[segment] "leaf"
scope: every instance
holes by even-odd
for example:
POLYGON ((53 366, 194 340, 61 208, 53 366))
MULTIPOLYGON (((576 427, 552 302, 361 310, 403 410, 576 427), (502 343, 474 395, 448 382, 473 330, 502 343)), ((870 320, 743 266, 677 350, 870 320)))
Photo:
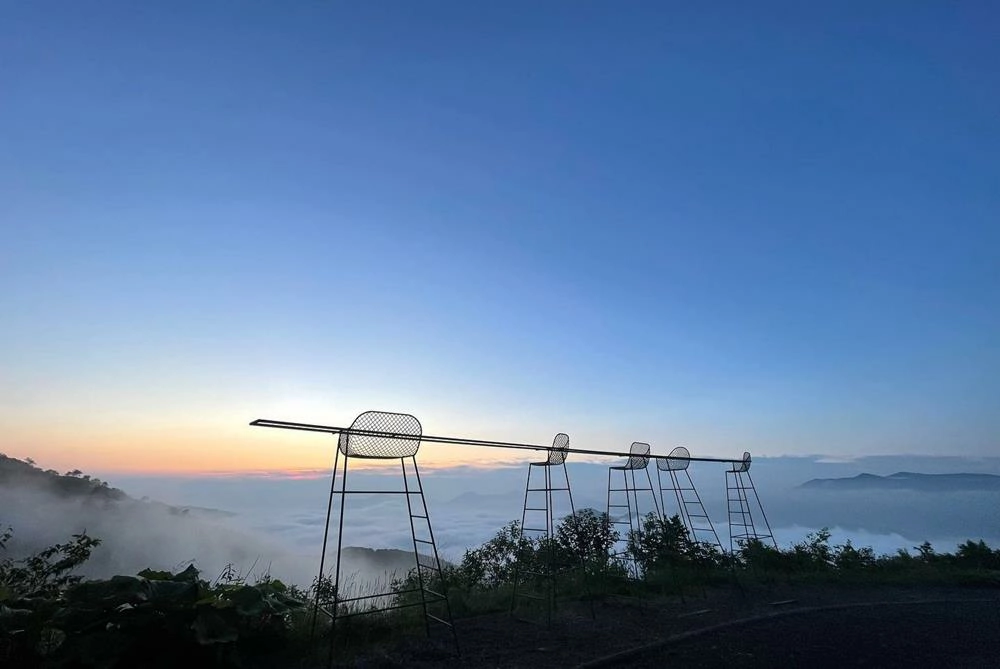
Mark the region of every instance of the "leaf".
POLYGON ((198 587, 196 582, 168 580, 156 580, 148 582, 150 602, 162 606, 169 603, 179 604, 188 603, 194 603, 198 598, 198 587))
POLYGON ((36 649, 39 654, 44 657, 53 653, 62 645, 66 638, 66 634, 57 628, 47 627, 41 630, 39 640, 36 645, 36 649))
POLYGON ((244 586, 234 591, 226 594, 225 598, 234 603, 237 612, 246 616, 256 616, 265 612, 266 604, 262 593, 252 586, 244 586))
POLYGON ((171 572, 163 570, 153 570, 148 568, 138 572, 138 576, 151 580, 170 580, 174 578, 174 576, 171 572))
POLYGON ((283 613, 288 610, 299 609, 306 606, 306 602, 282 593, 276 593, 267 597, 267 601, 272 605, 273 612, 278 613, 283 613))
POLYGON ((13 608, 0 604, 0 620, 3 620, 8 623, 12 623, 20 620, 24 620, 31 617, 34 613, 29 609, 13 608))
POLYGON ((130 576, 114 576, 110 580, 98 581, 86 581, 75 586, 67 592, 67 600, 74 604, 86 606, 98 606, 110 604, 131 603, 138 603, 149 599, 149 581, 143 578, 130 576))
POLYGON ((218 643, 228 643, 236 641, 238 637, 238 631, 232 626, 220 615, 212 609, 202 610, 191 626, 199 644, 206 645, 218 643))
POLYGON ((172 577, 172 580, 177 581, 184 581, 197 582, 200 571, 192 564, 189 564, 187 568, 172 577))

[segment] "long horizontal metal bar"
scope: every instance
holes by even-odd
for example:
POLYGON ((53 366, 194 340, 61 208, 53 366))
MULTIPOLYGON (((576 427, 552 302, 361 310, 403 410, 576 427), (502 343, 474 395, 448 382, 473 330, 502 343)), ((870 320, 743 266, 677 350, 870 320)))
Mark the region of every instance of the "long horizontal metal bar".
MULTIPOLYGON (((534 444, 431 435, 417 435, 378 431, 352 429, 348 427, 331 426, 264 419, 258 419, 251 422, 251 426, 319 432, 335 434, 346 433, 355 435, 448 444, 521 450, 544 451, 551 451, 551 446, 534 444)), ((631 457, 630 453, 589 449, 569 448, 565 449, 569 453, 615 457, 631 457)), ((716 462, 730 464, 741 464, 743 459, 689 456, 683 459, 694 462, 716 462)), ((641 456, 653 459, 666 459, 672 456, 651 454, 641 456)), ((674 455, 672 459, 681 459, 674 455)))

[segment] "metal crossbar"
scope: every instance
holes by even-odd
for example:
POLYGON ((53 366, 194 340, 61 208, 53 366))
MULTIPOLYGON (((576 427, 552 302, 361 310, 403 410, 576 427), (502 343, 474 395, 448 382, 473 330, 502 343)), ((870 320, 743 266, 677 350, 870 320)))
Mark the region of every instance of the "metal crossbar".
MULTIPOLYGON (((554 447, 547 445, 456 437, 427 435, 418 436, 386 431, 366 430, 348 427, 331 426, 264 419, 256 419, 249 424, 253 426, 339 434, 343 433, 359 436, 401 440, 410 440, 423 442, 521 450, 542 451, 550 451, 554 447)), ((616 457, 629 457, 630 453, 566 447, 564 452, 585 455, 594 455, 616 457)), ((703 457, 691 456, 686 459, 692 462, 714 462, 730 464, 742 463, 741 459, 715 457, 703 457)), ((654 460, 668 459, 672 456, 648 454, 644 456, 654 460)))
MULTIPOLYGON (((419 601, 377 607, 381 610, 422 606, 428 636, 431 620, 449 626, 457 650, 459 638, 451 621, 451 606, 447 596, 428 587, 428 579, 438 578, 443 591, 445 584, 416 459, 421 442, 546 452, 546 462, 530 462, 520 532, 538 532, 551 541, 554 535, 552 492, 567 492, 572 516, 576 516, 565 462, 568 454, 629 458, 625 464, 608 467, 607 515, 610 524, 628 526, 629 534, 639 538, 643 530, 638 494, 649 492, 656 517, 666 513, 662 495, 668 490, 674 491, 681 517, 697 542, 698 532, 710 534, 717 546, 720 542, 687 469, 689 462, 709 462, 733 465, 726 473, 731 553, 737 544, 749 539, 774 539, 749 472, 751 458, 748 452, 741 459, 691 456, 687 448, 677 447, 667 455, 654 455, 646 442, 634 442, 629 453, 569 447, 569 437, 561 432, 550 445, 423 434, 419 421, 412 415, 373 411, 360 414, 349 427, 263 419, 252 420, 251 426, 335 434, 337 440, 320 562, 320 580, 324 578, 326 551, 330 535, 334 496, 341 499, 337 529, 337 563, 331 579, 334 592, 339 592, 345 503, 348 494, 401 494, 406 502, 416 567, 417 588, 405 592, 420 593, 419 601), (354 458, 400 460, 404 490, 347 490, 348 460, 354 458), (545 528, 525 527, 527 512, 545 513, 545 528), (752 494, 767 533, 759 530, 751 513, 748 489, 752 494), (544 488, 531 487, 531 471, 539 466, 545 474, 544 488), (417 547, 422 545, 431 547, 433 564, 423 564, 417 547), (565 486, 552 484, 551 468, 562 466, 565 486), (446 620, 429 612, 429 604, 444 602, 446 620), (650 460, 656 463, 658 481, 655 488, 647 467, 650 460), (426 526, 428 539, 417 538, 417 519, 426 526), (636 472, 646 471, 648 488, 636 480, 636 472), (623 488, 613 485, 613 473, 621 471, 623 488), (544 502, 528 501, 529 493, 544 494, 544 502), (337 490, 337 473, 340 456, 345 462, 337 490), (611 516, 611 509, 623 509, 628 513, 617 518, 611 516), (666 472, 670 479, 668 486, 663 483, 659 472, 666 472), (414 485, 410 483, 407 464, 412 464, 414 485), (625 495, 624 503, 611 497, 625 495), (686 486, 678 476, 687 476, 686 486), (425 580, 424 569, 432 571, 425 580)), ((333 626, 338 618, 369 612, 338 611, 338 607, 391 593, 334 600, 331 611, 322 605, 317 591, 311 633, 315 635, 317 614, 321 612, 332 619, 328 666, 333 663, 333 626)), ((517 571, 511 605, 519 597, 547 600, 549 625, 555 598, 554 565, 548 564, 543 572, 525 574, 542 577, 550 583, 546 593, 518 592, 517 571)), ((639 567, 627 550, 615 551, 613 546, 609 558, 631 562, 633 576, 640 577, 639 567)), ((581 554, 585 589, 587 571, 581 554)))

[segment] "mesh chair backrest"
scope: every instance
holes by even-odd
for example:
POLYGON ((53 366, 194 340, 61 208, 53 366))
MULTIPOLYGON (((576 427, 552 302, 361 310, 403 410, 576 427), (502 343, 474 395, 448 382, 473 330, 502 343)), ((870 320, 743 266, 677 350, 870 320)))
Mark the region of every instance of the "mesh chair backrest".
POLYGON ((565 463, 567 457, 569 444, 569 438, 567 434, 563 433, 558 433, 554 438, 552 446, 548 452, 547 464, 552 465, 560 465, 565 463))
POLYGON ((419 448, 422 429, 420 422, 413 415, 378 411, 368 411, 359 415, 351 425, 348 432, 339 434, 338 447, 345 456, 376 459, 389 459, 415 456, 419 448), (384 433, 376 435, 353 434, 354 430, 384 433))
POLYGON ((657 465, 660 470, 682 470, 687 469, 690 463, 690 451, 685 447, 677 447, 672 450, 667 458, 657 458, 657 465))
POLYGON ((649 456, 651 449, 649 443, 639 442, 633 442, 630 449, 630 456, 625 468, 630 469, 644 469, 648 464, 649 456))
POLYGON ((750 469, 751 463, 751 455, 749 451, 744 452, 743 458, 740 462, 735 464, 732 471, 742 473, 746 472, 750 469))

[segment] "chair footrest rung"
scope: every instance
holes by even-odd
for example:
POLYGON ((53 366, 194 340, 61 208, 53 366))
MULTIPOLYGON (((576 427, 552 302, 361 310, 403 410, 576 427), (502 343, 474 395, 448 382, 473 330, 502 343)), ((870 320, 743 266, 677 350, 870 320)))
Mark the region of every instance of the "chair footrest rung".
POLYGON ((523 597, 528 599, 541 600, 545 600, 548 598, 543 595, 537 595, 530 593, 526 593, 522 592, 517 594, 519 597, 523 597))
POLYGON ((426 617, 450 628, 454 626, 452 623, 436 616, 428 613, 426 617))

